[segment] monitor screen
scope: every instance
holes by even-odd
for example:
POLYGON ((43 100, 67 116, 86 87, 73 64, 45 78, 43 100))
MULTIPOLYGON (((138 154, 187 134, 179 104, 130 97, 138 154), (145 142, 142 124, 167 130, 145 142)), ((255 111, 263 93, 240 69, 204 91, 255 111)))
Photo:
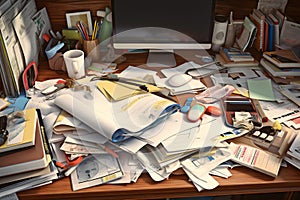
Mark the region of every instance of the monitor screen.
POLYGON ((139 0, 112 0, 113 34, 113 46, 118 49, 209 49, 211 45, 214 17, 215 0, 139 0))

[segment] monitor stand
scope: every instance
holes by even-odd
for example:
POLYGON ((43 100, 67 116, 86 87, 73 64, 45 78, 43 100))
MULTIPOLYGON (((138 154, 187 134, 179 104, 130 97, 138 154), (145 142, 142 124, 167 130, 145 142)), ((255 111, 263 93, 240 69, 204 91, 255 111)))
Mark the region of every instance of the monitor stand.
POLYGON ((176 66, 176 62, 173 50, 149 50, 148 56, 147 63, 146 65, 149 67, 172 67, 176 66))

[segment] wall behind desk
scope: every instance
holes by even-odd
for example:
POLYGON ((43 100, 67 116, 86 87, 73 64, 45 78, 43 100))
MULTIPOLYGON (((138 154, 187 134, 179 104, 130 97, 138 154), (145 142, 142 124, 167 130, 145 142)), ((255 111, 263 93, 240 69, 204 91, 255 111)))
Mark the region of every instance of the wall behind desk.
MULTIPOLYGON (((108 0, 36 0, 36 3, 39 9, 40 8, 46 7, 51 21, 52 27, 54 31, 59 31, 67 26, 65 14, 68 12, 80 11, 89 10, 92 12, 93 19, 95 19, 97 10, 104 10, 106 6, 110 6, 112 1, 108 0)), ((216 0, 216 8, 215 10, 216 14, 221 14, 228 15, 230 11, 234 11, 234 17, 237 19, 242 19, 251 13, 252 9, 256 8, 258 0, 216 0)), ((297 22, 300 23, 300 14, 299 16, 300 8, 300 0, 289 0, 286 9, 286 15, 290 17, 297 22)), ((186 1, 182 0, 183 9, 188 9, 188 4, 187 6, 186 1)))

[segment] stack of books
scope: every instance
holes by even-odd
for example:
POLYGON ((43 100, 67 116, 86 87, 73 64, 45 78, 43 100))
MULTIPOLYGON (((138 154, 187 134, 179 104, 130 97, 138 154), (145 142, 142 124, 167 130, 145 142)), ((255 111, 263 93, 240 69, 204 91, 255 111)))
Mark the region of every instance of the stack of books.
POLYGON ((258 66, 259 62, 254 58, 250 52, 243 52, 238 49, 234 48, 221 48, 219 52, 220 53, 216 55, 217 62, 218 60, 223 66, 228 67, 232 67, 251 66, 258 66))
POLYGON ((253 9, 252 14, 251 12, 249 16, 251 20, 255 25, 257 28, 257 33, 256 38, 254 42, 254 47, 259 51, 271 51, 275 50, 275 46, 279 45, 280 39, 280 31, 282 27, 285 17, 280 11, 275 9, 270 13, 266 14, 262 10, 258 9, 253 9))
POLYGON ((19 123, 10 124, 9 121, 7 129, 9 133, 8 137, 4 145, 1 146, 0 158, 2 162, 0 162, 0 197, 10 193, 13 191, 15 192, 41 184, 48 183, 57 178, 57 171, 52 161, 52 156, 47 141, 40 116, 34 108, 17 112, 23 112, 24 119, 19 123))
POLYGON ((294 54, 292 50, 275 50, 277 51, 265 52, 263 53, 263 57, 260 62, 260 63, 263 68, 271 77, 275 82, 279 82, 288 83, 292 81, 299 80, 300 78, 300 59, 294 54))

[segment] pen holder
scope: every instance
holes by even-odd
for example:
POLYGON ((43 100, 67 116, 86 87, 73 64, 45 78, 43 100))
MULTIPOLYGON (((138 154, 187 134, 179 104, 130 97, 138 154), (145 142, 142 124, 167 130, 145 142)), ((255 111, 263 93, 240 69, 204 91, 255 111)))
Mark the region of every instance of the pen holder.
POLYGON ((49 66, 49 68, 53 70, 66 71, 66 66, 64 61, 63 54, 62 52, 57 52, 52 58, 48 60, 49 66))
POLYGON ((99 43, 99 40, 97 39, 93 40, 83 40, 83 50, 86 56, 90 53, 91 53, 94 48, 96 48, 99 43))

